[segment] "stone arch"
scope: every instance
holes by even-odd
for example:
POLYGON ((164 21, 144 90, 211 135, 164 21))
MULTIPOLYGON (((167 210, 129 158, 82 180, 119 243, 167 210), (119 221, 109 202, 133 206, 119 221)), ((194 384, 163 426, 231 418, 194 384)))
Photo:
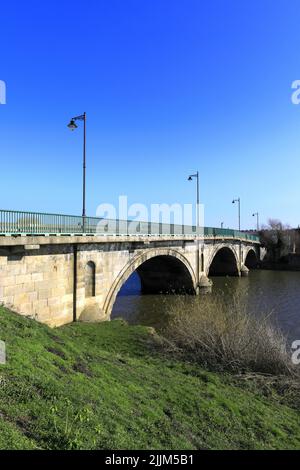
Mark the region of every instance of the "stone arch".
POLYGON ((257 267, 258 265, 259 260, 258 259, 257 254, 253 247, 249 247, 247 251, 244 252, 244 262, 245 266, 249 269, 253 269, 257 267))
POLYGON ((229 245, 221 245, 216 248, 213 252, 210 258, 208 265, 208 270, 207 275, 214 275, 218 276, 223 275, 232 275, 234 276, 239 275, 239 262, 238 255, 233 247, 229 245))
POLYGON ((94 262, 92 261, 88 261, 85 267, 85 297, 95 297, 96 289, 96 266, 94 262))
MULTIPOLYGON (((106 298, 104 305, 104 311, 107 317, 109 317, 111 313, 115 300, 120 289, 134 271, 138 271, 141 278, 142 284, 144 284, 144 289, 147 282, 147 278, 145 269, 143 273, 142 265, 145 267, 149 261, 150 264, 155 257, 159 261, 166 261, 166 257, 171 264, 173 259, 173 266, 179 267, 180 265, 185 272, 189 279, 191 288, 194 290, 196 285, 196 279, 194 271, 189 261, 180 253, 176 250, 172 249, 150 249, 136 256, 125 265, 116 278, 113 283, 106 298)), ((148 281, 148 288, 151 292, 151 286, 148 281)))

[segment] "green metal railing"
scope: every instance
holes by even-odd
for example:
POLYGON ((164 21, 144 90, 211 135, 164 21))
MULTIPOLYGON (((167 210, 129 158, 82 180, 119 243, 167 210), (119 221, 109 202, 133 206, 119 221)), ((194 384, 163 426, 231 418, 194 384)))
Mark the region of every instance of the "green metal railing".
POLYGON ((55 214, 5 210, 0 210, 0 235, 71 235, 95 234, 102 235, 143 235, 147 236, 168 235, 197 235, 206 237, 233 238, 248 240, 255 242, 259 242, 259 237, 255 235, 230 229, 226 229, 206 227, 196 230, 195 226, 146 222, 105 219, 90 217, 85 217, 70 215, 55 214))

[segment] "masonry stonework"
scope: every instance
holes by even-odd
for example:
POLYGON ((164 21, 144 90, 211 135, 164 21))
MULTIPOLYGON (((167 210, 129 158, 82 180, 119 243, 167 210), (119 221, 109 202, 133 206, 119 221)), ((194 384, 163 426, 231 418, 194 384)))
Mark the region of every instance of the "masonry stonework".
MULTIPOLYGON (((88 237, 83 241, 81 237, 65 236, 67 237, 0 237, 0 303, 20 314, 32 317, 51 326, 59 326, 76 320, 87 321, 101 321, 109 319, 115 299, 122 285, 134 271, 139 269, 152 259, 156 260, 156 275, 152 278, 157 282, 163 282, 162 269, 171 271, 165 279, 172 282, 172 272, 174 268, 174 280, 181 268, 180 279, 186 279, 196 292, 198 284, 206 288, 210 285, 208 278, 213 261, 219 252, 226 252, 227 259, 234 264, 236 275, 247 274, 245 261, 249 252, 253 251, 259 260, 259 246, 252 243, 240 243, 236 241, 208 240, 201 246, 201 262, 197 264, 198 249, 194 239, 167 238, 149 239, 141 237, 88 237), (86 270, 88 263, 94 263, 94 292, 86 288, 86 270), (199 273, 195 272, 199 265, 199 273)), ((147 270, 143 270, 143 276, 147 276, 147 270)))

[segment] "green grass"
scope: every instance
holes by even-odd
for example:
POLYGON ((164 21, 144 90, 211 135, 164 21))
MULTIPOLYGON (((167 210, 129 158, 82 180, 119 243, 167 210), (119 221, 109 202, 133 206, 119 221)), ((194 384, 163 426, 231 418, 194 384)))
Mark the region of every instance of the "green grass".
POLYGON ((217 374, 203 370, 195 364, 189 364, 163 354, 156 345, 156 337, 148 328, 139 326, 127 326, 122 320, 98 324, 75 323, 55 330, 0 308, 0 338, 6 342, 7 352, 7 365, 0 365, 0 449, 300 449, 300 411, 282 402, 275 392, 269 397, 264 396, 258 387, 239 386, 233 376, 217 374))

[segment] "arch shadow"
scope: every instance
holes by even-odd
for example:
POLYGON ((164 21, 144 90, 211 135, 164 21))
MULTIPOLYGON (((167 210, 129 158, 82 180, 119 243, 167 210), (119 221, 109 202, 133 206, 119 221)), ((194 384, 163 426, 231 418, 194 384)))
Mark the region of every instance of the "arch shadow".
POLYGON ((195 293, 194 289, 196 281, 194 272, 192 267, 186 258, 178 252, 174 250, 165 250, 161 251, 155 250, 149 250, 149 252, 140 255, 129 262, 119 274, 113 284, 106 299, 104 306, 104 310, 107 316, 110 316, 116 298, 122 286, 127 280, 133 272, 137 272, 141 281, 141 288, 142 294, 156 294, 191 293, 195 293))
POLYGON ((255 269, 259 267, 259 263, 256 252, 255 251, 252 247, 248 252, 245 259, 245 266, 249 269, 255 269))
POLYGON ((238 260, 236 255, 232 249, 228 247, 222 247, 217 250, 212 257, 212 259, 209 267, 209 271, 208 275, 211 276, 239 276, 238 260))

